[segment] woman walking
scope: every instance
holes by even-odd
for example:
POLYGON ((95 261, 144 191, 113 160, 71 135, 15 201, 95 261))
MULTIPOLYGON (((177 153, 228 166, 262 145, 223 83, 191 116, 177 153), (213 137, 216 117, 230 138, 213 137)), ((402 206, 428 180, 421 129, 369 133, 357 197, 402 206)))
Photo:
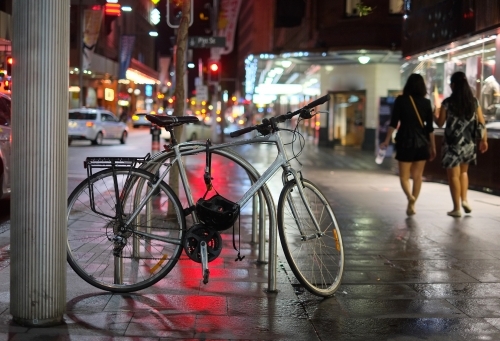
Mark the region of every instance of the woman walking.
POLYGON ((481 108, 478 104, 477 100, 473 95, 465 74, 462 72, 455 72, 450 79, 450 86, 452 90, 452 95, 443 101, 439 112, 439 116, 435 119, 437 126, 442 127, 446 121, 442 149, 442 166, 446 169, 453 205, 453 210, 446 213, 453 217, 461 217, 460 203, 465 213, 470 213, 472 209, 467 200, 468 182, 468 168, 470 164, 476 164, 476 155, 475 140, 480 138, 479 150, 482 154, 488 150, 486 129, 484 128, 485 120, 481 108), (483 127, 481 136, 476 136, 476 122, 483 127))
POLYGON ((403 95, 397 97, 395 101, 391 116, 391 120, 385 141, 380 144, 380 148, 385 149, 388 145, 392 134, 397 127, 398 130, 396 136, 396 160, 398 160, 399 176, 402 189, 407 198, 407 204, 406 215, 411 216, 415 214, 415 204, 418 198, 422 184, 422 177, 426 161, 434 159, 436 154, 435 143, 433 129, 433 115, 430 100, 425 97, 427 93, 425 83, 423 77, 418 74, 411 74, 406 83, 403 90, 403 95), (410 177, 414 181, 410 187, 410 177))

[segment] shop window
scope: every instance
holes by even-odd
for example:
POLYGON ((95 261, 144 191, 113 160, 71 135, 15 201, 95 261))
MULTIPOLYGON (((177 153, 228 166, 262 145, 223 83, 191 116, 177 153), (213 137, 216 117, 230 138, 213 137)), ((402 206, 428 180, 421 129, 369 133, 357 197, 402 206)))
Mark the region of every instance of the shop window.
POLYGON ((404 0, 389 0, 389 13, 394 14, 402 14, 404 11, 404 0))
POLYGON ((346 15, 349 16, 356 16, 358 15, 358 11, 357 7, 360 2, 361 4, 361 0, 346 0, 346 15))

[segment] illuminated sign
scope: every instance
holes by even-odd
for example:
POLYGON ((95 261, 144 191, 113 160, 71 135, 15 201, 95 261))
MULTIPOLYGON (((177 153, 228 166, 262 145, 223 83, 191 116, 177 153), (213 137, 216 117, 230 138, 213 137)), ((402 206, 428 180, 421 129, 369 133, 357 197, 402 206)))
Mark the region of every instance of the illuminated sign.
POLYGON ((105 88, 104 91, 104 99, 107 101, 113 101, 114 99, 114 90, 110 88, 105 88))

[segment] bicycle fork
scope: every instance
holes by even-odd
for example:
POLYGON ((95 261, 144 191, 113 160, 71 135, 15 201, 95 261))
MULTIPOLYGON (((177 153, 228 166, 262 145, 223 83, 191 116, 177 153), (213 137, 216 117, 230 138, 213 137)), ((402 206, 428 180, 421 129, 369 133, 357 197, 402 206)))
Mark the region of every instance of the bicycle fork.
POLYGON ((292 213, 294 219, 299 229, 301 236, 301 241, 313 240, 311 239, 321 238, 324 234, 321 230, 318 222, 312 211, 309 201, 307 197, 304 192, 304 188, 302 184, 302 175, 299 171, 299 173, 290 167, 288 167, 283 173, 282 177, 283 185, 285 185, 288 181, 288 175, 292 175, 293 178, 297 186, 296 187, 298 190, 300 197, 303 202, 317 232, 312 234, 306 235, 304 232, 305 230, 302 219, 300 219, 300 215, 294 201, 289 197, 287 197, 287 202, 289 206, 292 213))

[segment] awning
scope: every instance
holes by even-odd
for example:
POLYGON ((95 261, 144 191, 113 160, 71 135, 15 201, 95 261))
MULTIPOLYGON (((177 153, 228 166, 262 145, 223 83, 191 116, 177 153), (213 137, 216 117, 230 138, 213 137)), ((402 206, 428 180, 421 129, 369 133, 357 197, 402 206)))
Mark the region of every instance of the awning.
POLYGON ((133 58, 132 57, 129 67, 126 72, 126 78, 131 81, 141 84, 159 84, 159 73, 144 64, 133 58))

